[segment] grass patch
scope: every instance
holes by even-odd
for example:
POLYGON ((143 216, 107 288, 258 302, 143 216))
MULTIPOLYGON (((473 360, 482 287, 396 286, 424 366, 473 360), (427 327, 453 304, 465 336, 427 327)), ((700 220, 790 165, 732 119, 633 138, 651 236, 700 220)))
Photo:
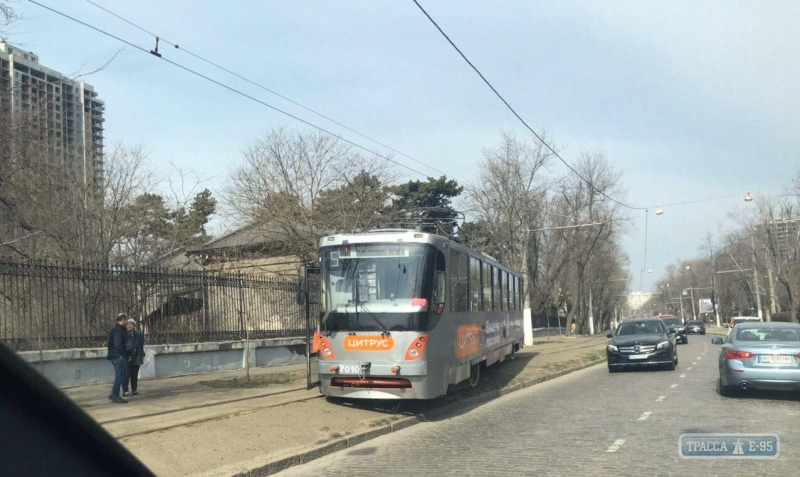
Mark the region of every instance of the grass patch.
POLYGON ((374 420, 370 422, 369 427, 377 427, 385 425, 390 424, 391 420, 383 418, 385 419, 380 419, 374 420))
POLYGON ((305 379, 305 373, 272 373, 252 376, 248 382, 244 377, 231 378, 206 381, 200 381, 200 384, 212 388, 223 388, 227 389, 240 388, 255 388, 266 387, 272 385, 288 384, 305 379))
POLYGON ((605 351, 596 351, 594 352, 586 353, 580 358, 564 361, 546 364, 542 369, 545 373, 552 373, 579 366, 605 357, 605 351))

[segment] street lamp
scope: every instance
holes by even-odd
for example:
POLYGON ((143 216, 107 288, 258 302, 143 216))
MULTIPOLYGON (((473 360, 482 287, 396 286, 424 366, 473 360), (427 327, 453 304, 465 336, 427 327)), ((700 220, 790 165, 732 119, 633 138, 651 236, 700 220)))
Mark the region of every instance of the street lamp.
MULTIPOLYGON (((753 263, 754 281, 756 299, 757 315, 760 320, 763 320, 762 314, 761 297, 759 287, 756 254, 753 234, 751 234, 752 258, 753 263)), ((753 201, 753 196, 748 192, 746 195, 744 200, 747 202, 753 201)))
POLYGON ((690 266, 688 264, 685 269, 691 272, 692 278, 690 285, 690 296, 692 307, 692 312, 693 320, 695 321, 697 320, 697 316, 696 314, 693 293, 695 278, 694 274, 690 266))

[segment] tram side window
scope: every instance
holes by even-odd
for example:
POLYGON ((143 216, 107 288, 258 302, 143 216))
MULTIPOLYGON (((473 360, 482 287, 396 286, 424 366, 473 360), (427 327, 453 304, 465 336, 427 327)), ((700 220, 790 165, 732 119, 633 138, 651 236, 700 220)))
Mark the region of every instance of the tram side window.
POLYGON ((450 253, 450 280, 451 302, 451 312, 463 312, 468 311, 468 279, 469 275, 467 258, 466 254, 451 250, 450 253))
POLYGON ((505 302, 504 309, 508 310, 512 310, 510 292, 511 290, 509 278, 509 274, 506 270, 503 273, 503 298, 505 302))
POLYGON ((434 305, 444 307, 444 305, 446 294, 446 263, 445 256, 442 252, 437 250, 436 256, 435 269, 434 292, 433 291, 432 301, 434 305))
POLYGON ((492 311, 492 278, 491 271, 492 267, 488 264, 482 261, 482 282, 483 298, 482 311, 492 311))
POLYGON ((458 311, 465 312, 469 311, 469 261, 468 263, 469 256, 465 253, 458 252, 458 280, 459 284, 458 303, 458 311))
POLYGON ((521 277, 516 277, 515 294, 518 306, 518 309, 523 309, 524 305, 523 304, 524 299, 521 292, 523 288, 523 282, 521 277))
POLYGON ((493 285, 492 302, 492 310, 502 310, 501 304, 502 302, 501 298, 502 288, 500 278, 500 272, 498 268, 492 266, 492 281, 493 285))
POLYGON ((481 271, 481 261, 473 257, 469 257, 469 311, 481 311, 482 307, 481 271))
POLYGON ((511 295, 512 295, 513 308, 514 310, 518 310, 519 309, 519 305, 517 289, 518 278, 517 277, 512 275, 511 295))

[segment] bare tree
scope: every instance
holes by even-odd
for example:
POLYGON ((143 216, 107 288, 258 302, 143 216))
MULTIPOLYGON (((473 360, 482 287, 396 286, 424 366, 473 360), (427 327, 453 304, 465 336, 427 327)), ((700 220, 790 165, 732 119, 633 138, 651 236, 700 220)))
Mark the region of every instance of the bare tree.
POLYGON ((500 255, 498 259, 522 273, 524 280, 525 307, 530 309, 532 296, 540 274, 540 251, 543 241, 542 236, 534 231, 542 224, 547 200, 548 183, 544 175, 544 168, 552 154, 542 142, 536 141, 531 145, 519 139, 512 133, 503 131, 499 145, 492 149, 484 149, 478 182, 466 187, 467 204, 471 213, 482 223, 491 237, 493 247, 500 255))
POLYGON ((276 230, 279 236, 274 245, 279 253, 295 256, 305 261, 312 260, 316 255, 318 237, 327 232, 351 231, 360 224, 369 224, 368 218, 375 203, 373 178, 383 183, 391 179, 392 173, 384 163, 370 160, 355 154, 342 142, 318 132, 306 133, 281 129, 272 129, 245 150, 243 163, 232 170, 224 195, 226 204, 238 222, 264 225, 276 230), (337 209, 323 199, 331 190, 349 186, 351 196, 337 209))
MULTIPOLYGON (((570 275, 572 279, 569 286, 574 297, 574 303, 567 316, 567 328, 579 316, 580 322, 588 324, 592 333, 594 329, 594 321, 586 322, 592 311, 592 304, 587 303, 587 271, 597 251, 605 242, 616 241, 626 225, 628 219, 618 204, 607 199, 607 196, 619 197, 623 195, 621 179, 622 173, 614 169, 602 153, 589 153, 583 152, 575 166, 582 178, 575 175, 568 177, 561 186, 558 199, 559 217, 570 221, 563 226, 574 226, 563 230, 564 239, 571 266, 570 275), (576 227, 577 225, 596 224, 591 226, 576 227)), ((588 298, 592 298, 592 289, 589 288, 588 298)))
POLYGON ((85 180, 84 172, 77 161, 65 160, 63 155, 39 141, 31 140, 23 144, 17 143, 15 162, 16 166, 8 176, 4 174, 3 189, 0 199, 10 212, 12 226, 0 243, 25 258, 53 258, 83 262, 109 262, 114 251, 119 248, 121 239, 135 224, 126 223, 125 213, 129 204, 140 194, 153 188, 156 183, 155 176, 148 164, 144 146, 115 145, 105 157, 105 173, 103 182, 98 184, 85 180))
MULTIPOLYGON (((762 234, 753 234, 763 240, 765 261, 769 268, 774 271, 775 276, 786 292, 791 321, 798 322, 798 307, 800 307, 800 215, 795 195, 773 200, 763 200, 759 205, 759 213, 760 227, 762 234)), ((800 193, 800 185, 795 185, 795 194, 800 193)))

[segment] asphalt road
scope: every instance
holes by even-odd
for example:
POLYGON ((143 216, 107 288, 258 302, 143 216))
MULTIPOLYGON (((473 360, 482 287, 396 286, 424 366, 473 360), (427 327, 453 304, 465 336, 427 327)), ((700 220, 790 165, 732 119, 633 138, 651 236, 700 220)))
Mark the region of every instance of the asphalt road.
POLYGON ((417 425, 283 472, 283 476, 494 475, 680 475, 743 475, 796 476, 800 470, 800 395, 768 392, 752 392, 743 397, 725 398, 716 393, 718 347, 710 344, 711 336, 690 336, 688 345, 679 345, 679 365, 676 371, 631 371, 609 375, 605 365, 596 366, 504 397, 456 416, 417 425), (678 441, 681 434, 690 432, 729 433, 778 433, 780 440, 780 456, 771 460, 686 460, 679 456, 678 441))

